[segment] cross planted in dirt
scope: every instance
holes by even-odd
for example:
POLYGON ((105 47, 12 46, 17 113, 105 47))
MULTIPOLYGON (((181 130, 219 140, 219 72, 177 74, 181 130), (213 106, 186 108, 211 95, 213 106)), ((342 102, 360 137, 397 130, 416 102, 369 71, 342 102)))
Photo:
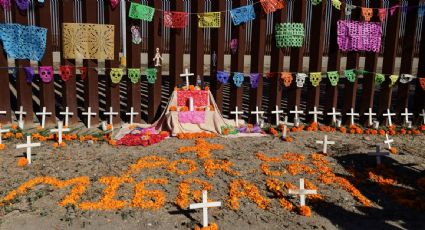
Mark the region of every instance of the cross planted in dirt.
POLYGON ((221 206, 221 202, 208 202, 207 193, 206 189, 205 191, 204 189, 202 192, 202 203, 200 203, 190 204, 190 209, 198 209, 202 208, 203 210, 203 227, 208 227, 208 208, 213 207, 219 207, 221 206))
POLYGON ((305 201, 306 195, 317 194, 317 191, 315 190, 310 190, 304 189, 304 178, 301 178, 299 184, 300 182, 300 186, 299 189, 289 189, 289 194, 293 194, 301 196, 300 197, 300 207, 305 206, 305 201))
POLYGON ((380 145, 376 145, 376 152, 369 152, 368 155, 371 156, 376 156, 377 164, 378 165, 382 164, 381 163, 381 157, 384 156, 388 156, 389 154, 389 152, 381 152, 380 147, 381 149, 380 145))

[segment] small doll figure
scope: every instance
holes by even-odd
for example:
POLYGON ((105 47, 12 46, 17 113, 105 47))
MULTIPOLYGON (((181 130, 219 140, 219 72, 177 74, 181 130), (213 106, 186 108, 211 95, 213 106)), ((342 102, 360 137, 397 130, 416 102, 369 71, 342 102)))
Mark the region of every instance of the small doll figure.
POLYGON ((155 61, 155 67, 161 66, 161 64, 162 60, 163 60, 159 51, 159 48, 156 48, 156 54, 154 58, 153 59, 154 63, 155 61))

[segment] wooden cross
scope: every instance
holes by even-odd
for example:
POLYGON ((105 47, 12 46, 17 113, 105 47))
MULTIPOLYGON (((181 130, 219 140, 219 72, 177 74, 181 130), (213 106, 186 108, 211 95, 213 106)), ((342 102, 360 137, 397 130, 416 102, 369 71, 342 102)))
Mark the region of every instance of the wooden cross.
POLYGON ((69 112, 69 107, 66 107, 65 110, 65 112, 60 112, 60 115, 64 115, 65 117, 65 126, 68 127, 69 125, 69 116, 73 116, 74 114, 73 112, 69 112))
POLYGON ((2 134, 5 133, 10 132, 10 129, 2 129, 0 124, 0 144, 2 144, 2 134))
POLYGON ((388 107, 386 115, 385 113, 382 115, 388 117, 387 121, 389 126, 392 126, 392 116, 393 116, 397 115, 394 113, 390 113, 390 109, 388 107))
POLYGON ((239 111, 238 108, 238 106, 236 106, 235 109, 235 111, 230 111, 232 112, 230 113, 235 115, 235 123, 236 125, 234 126, 238 127, 239 125, 239 115, 242 115, 243 113, 243 111, 239 111))
POLYGON ((201 209, 202 207, 203 213, 203 227, 208 227, 208 208, 215 207, 219 207, 221 206, 221 202, 208 202, 207 192, 208 191, 204 190, 202 192, 202 203, 200 203, 190 204, 190 209, 201 209))
POLYGON ((387 133, 386 135, 386 141, 385 139, 384 143, 387 144, 389 149, 391 149, 391 143, 395 141, 393 139, 389 139, 389 135, 387 133))
POLYGON ((315 124, 316 123, 318 122, 318 115, 322 115, 323 113, 322 111, 318 111, 316 106, 314 106, 314 110, 312 111, 307 112, 310 114, 313 114, 315 124))
POLYGON ((87 128, 89 128, 90 130, 91 126, 91 117, 96 115, 98 114, 91 111, 91 107, 88 107, 87 110, 87 112, 84 112, 81 114, 87 116, 87 128))
POLYGON ((49 132, 54 133, 58 133, 58 143, 61 144, 62 142, 62 138, 63 132, 68 132, 71 130, 68 128, 63 128, 63 121, 59 121, 58 123, 58 127, 57 129, 53 129, 49 132))
POLYGON ((280 114, 283 114, 284 111, 283 110, 279 110, 279 108, 277 104, 276 106, 276 110, 271 112, 271 113, 276 115, 276 126, 278 126, 280 122, 280 114))
POLYGON ((325 153, 326 155, 327 151, 327 146, 328 144, 331 145, 336 143, 333 141, 328 141, 328 136, 326 135, 325 134, 324 139, 323 141, 316 141, 317 144, 323 144, 323 153, 325 153))
POLYGON ((27 136, 27 143, 25 144, 20 144, 16 146, 16 149, 26 148, 26 155, 28 162, 28 164, 31 164, 31 152, 33 147, 40 147, 41 145, 41 143, 31 143, 31 136, 27 136))
POLYGON ((189 73, 189 71, 186 67, 185 72, 184 74, 180 74, 180 77, 185 77, 186 86, 187 88, 185 89, 189 89, 189 78, 190 76, 194 76, 194 75, 193 73, 189 73))
POLYGON ((355 118, 353 117, 358 116, 359 116, 359 113, 354 113, 354 109, 352 107, 350 111, 350 113, 346 113, 346 115, 350 116, 350 125, 354 125, 355 123, 355 118))
POLYGON ((50 112, 46 112, 46 107, 43 107, 43 108, 42 112, 37 112, 36 115, 40 115, 42 116, 41 125, 42 128, 45 128, 45 125, 46 115, 50 115, 49 116, 53 114, 50 112))
POLYGON ((408 110, 407 106, 405 109, 405 112, 400 114, 405 117, 405 124, 408 125, 410 123, 409 118, 409 116, 413 116, 413 113, 409 113, 408 110))
POLYGON ((422 109, 422 113, 418 116, 421 116, 423 119, 423 124, 425 124, 425 109, 422 109))
POLYGON ((368 113, 364 113, 364 115, 368 116, 368 122, 369 126, 373 125, 373 116, 377 114, 375 113, 373 113, 372 108, 369 108, 369 109, 368 113))
POLYGON ((304 178, 301 178, 299 182, 300 184, 299 189, 289 189, 289 194, 299 195, 300 197, 300 207, 305 206, 305 201, 306 195, 308 195, 317 194, 317 190, 309 190, 305 189, 304 184, 304 178))
POLYGON ((332 121, 335 125, 336 123, 337 117, 335 116, 340 115, 342 114, 340 112, 336 112, 335 106, 334 108, 333 106, 332 111, 331 113, 327 113, 327 115, 332 116, 332 121))
POLYGON ((259 124, 259 119, 260 121, 259 117, 260 113, 262 115, 266 112, 262 111, 259 111, 258 105, 257 107, 256 105, 256 109, 255 111, 251 111, 251 114, 255 114, 256 116, 256 124, 259 124))
POLYGON ((376 152, 369 152, 368 155, 371 156, 376 156, 377 164, 378 165, 382 164, 381 163, 381 156, 388 156, 389 154, 389 152, 380 152, 380 145, 377 145, 376 148, 376 152))
POLYGON ((301 110, 298 110, 297 105, 295 105, 295 110, 289 112, 292 114, 295 114, 294 121, 295 126, 298 126, 299 124, 299 119, 300 121, 298 114, 303 114, 305 113, 301 110))
POLYGON ((19 128, 24 129, 24 125, 23 116, 24 115, 28 114, 24 111, 23 110, 23 106, 20 106, 20 110, 18 111, 14 111, 16 112, 14 113, 19 115, 19 119, 18 122, 19 128))
POLYGON ((287 116, 284 118, 283 127, 283 138, 286 138, 287 134, 287 125, 294 125, 293 123, 289 123, 288 121, 288 117, 287 116))
POLYGON ((118 115, 118 112, 114 112, 113 110, 113 106, 112 108, 111 106, 109 112, 104 112, 104 115, 109 116, 109 124, 112 125, 113 125, 113 117, 116 115, 118 115))
POLYGON ((131 107, 130 112, 125 114, 130 116, 130 125, 134 125, 133 124, 134 119, 133 119, 135 115, 136 115, 140 114, 138 112, 134 112, 134 107, 131 107))

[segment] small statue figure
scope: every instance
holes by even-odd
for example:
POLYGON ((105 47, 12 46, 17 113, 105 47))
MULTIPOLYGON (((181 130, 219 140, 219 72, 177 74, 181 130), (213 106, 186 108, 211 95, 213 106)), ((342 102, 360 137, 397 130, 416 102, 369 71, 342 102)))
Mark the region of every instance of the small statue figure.
POLYGON ((163 60, 159 51, 159 48, 156 48, 156 53, 154 58, 153 59, 154 63, 155 61, 155 67, 161 66, 161 64, 162 60, 163 60))

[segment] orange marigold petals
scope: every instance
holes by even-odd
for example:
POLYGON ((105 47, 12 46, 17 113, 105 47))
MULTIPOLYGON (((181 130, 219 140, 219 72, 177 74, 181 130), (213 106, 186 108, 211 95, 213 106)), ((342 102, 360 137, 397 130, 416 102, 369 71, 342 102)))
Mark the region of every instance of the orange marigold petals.
POLYGON ((287 168, 288 172, 292 175, 295 175, 302 171, 306 172, 308 174, 314 174, 314 170, 309 167, 309 166, 301 164, 289 164, 287 168))
POLYGON ((196 145, 194 146, 188 146, 180 147, 177 151, 177 153, 196 152, 198 157, 202 159, 205 158, 210 158, 211 156, 210 152, 212 151, 210 150, 223 150, 224 148, 224 146, 220 144, 211 144, 207 142, 203 139, 198 139, 195 141, 196 145))
POLYGON ((229 191, 230 197, 229 196, 230 207, 233 209, 239 209, 239 199, 242 197, 246 197, 256 203, 259 208, 263 209, 267 208, 270 202, 269 200, 261 195, 258 188, 254 185, 246 181, 242 180, 235 180, 231 182, 229 191))
POLYGON ((296 188, 296 187, 289 183, 283 182, 278 181, 280 180, 274 179, 267 179, 266 181, 266 185, 267 189, 275 194, 279 199, 279 201, 282 207, 288 210, 292 210, 294 209, 294 205, 292 203, 285 199, 285 192, 283 191, 283 187, 292 187, 292 186, 296 188))
POLYGON ((19 167, 26 167, 24 166, 28 165, 28 161, 27 158, 23 157, 20 157, 17 164, 19 167))
POLYGON ((178 139, 191 139, 208 138, 214 138, 218 136, 217 134, 208 132, 199 132, 195 133, 178 133, 177 136, 178 139))
POLYGON ((179 175, 187 175, 192 173, 197 170, 197 165, 195 161, 194 160, 186 159, 181 159, 171 162, 168 166, 168 171, 173 172, 179 175), (180 164, 187 164, 187 168, 186 170, 182 170, 176 167, 180 164))
POLYGON ((388 150, 392 153, 390 154, 397 154, 397 149, 395 147, 392 147, 388 150))
POLYGON ((0 144, 0 150, 6 149, 4 148, 6 147, 5 144, 0 144))
POLYGON ((168 162, 164 157, 152 156, 141 157, 135 164, 130 165, 128 170, 127 171, 124 175, 127 176, 138 172, 143 169, 148 168, 153 169, 151 168, 156 168, 163 167, 169 164, 168 163, 168 162))
POLYGON ((297 153, 291 153, 290 152, 282 154, 282 158, 289 161, 297 162, 301 162, 305 161, 305 156, 301 154, 297 153))
POLYGON ((233 164, 231 161, 227 160, 220 160, 206 159, 204 162, 204 166, 205 172, 208 177, 214 177, 217 170, 221 170, 225 172, 230 175, 239 175, 239 173, 231 169, 231 167, 233 164))
POLYGON ((306 206, 301 206, 303 207, 299 207, 298 210, 298 211, 300 215, 308 217, 311 216, 311 211, 310 207, 306 206))
POLYGON ((276 162, 274 163, 282 162, 282 159, 279 157, 267 157, 264 153, 258 152, 260 153, 256 153, 256 157, 260 160, 264 162, 276 162))
POLYGON ((283 172, 274 170, 270 170, 269 165, 270 164, 265 163, 261 163, 260 166, 261 171, 266 175, 269 176, 280 176, 284 174, 283 172))
POLYGON ((134 191, 135 191, 134 196, 132 202, 133 207, 137 207, 145 209, 154 209, 154 210, 158 209, 164 205, 166 200, 165 199, 165 193, 161 191, 157 190, 145 190, 145 184, 154 184, 163 185, 168 184, 168 180, 166 178, 154 179, 150 178, 140 182, 135 186, 134 191))
POLYGON ((195 226, 195 230, 218 230, 218 225, 216 223, 212 223, 210 224, 206 227, 203 227, 195 226))
POLYGON ((190 199, 191 195, 196 202, 200 202, 201 200, 202 190, 210 190, 214 187, 211 184, 205 181, 201 180, 197 178, 189 178, 181 182, 178 186, 178 193, 176 201, 176 204, 181 208, 187 208, 189 205, 190 199), (201 187, 203 189, 199 190, 190 190, 191 185, 196 185, 201 187))

